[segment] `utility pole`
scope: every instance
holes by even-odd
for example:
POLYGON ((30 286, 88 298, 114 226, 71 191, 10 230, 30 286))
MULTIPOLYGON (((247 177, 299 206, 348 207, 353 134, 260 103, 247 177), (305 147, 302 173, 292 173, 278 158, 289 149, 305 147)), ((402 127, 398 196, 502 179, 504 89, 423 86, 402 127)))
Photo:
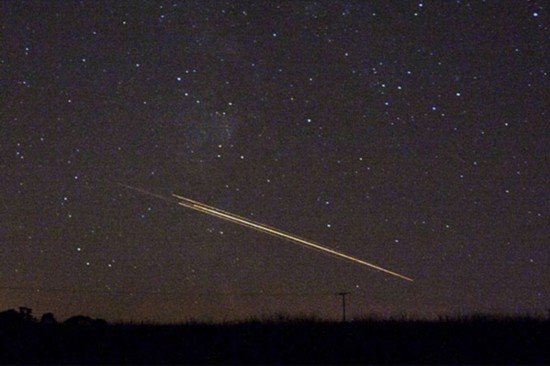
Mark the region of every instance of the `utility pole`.
POLYGON ((341 292, 337 293, 337 295, 342 297, 342 321, 345 322, 346 322, 346 296, 350 294, 350 292, 341 292))

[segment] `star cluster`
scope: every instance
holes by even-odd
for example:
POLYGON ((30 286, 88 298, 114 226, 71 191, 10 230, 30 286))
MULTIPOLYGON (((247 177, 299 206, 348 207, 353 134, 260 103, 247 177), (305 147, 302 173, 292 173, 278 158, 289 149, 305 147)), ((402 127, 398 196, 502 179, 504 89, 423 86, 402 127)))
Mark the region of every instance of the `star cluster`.
POLYGON ((190 318, 231 318, 277 312, 314 313, 327 317, 338 316, 337 291, 351 291, 350 308, 356 315, 367 313, 429 315, 450 312, 486 311, 507 312, 544 311, 550 302, 548 227, 549 165, 548 14, 543 2, 485 1, 186 1, 127 1, 7 1, 0 3, 1 158, 0 307, 26 306, 67 315, 84 312, 112 319, 148 319, 172 321, 190 318), (173 191, 326 245, 415 278, 413 285, 184 208, 132 192, 116 183, 140 187, 167 196, 173 191))

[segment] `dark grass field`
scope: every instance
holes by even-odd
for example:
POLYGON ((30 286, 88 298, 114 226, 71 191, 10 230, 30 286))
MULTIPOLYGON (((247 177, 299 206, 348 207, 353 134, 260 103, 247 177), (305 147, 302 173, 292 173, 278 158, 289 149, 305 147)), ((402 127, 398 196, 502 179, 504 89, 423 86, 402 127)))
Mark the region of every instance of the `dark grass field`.
POLYGON ((224 324, 190 323, 176 325, 86 323, 82 324, 54 323, 47 324, 35 321, 27 321, 9 324, 0 324, 0 359, 1 363, 60 364, 163 364, 202 364, 344 364, 412 364, 550 364, 550 320, 530 317, 494 317, 477 315, 434 320, 394 319, 386 320, 368 319, 343 323, 306 319, 275 318, 271 320, 254 320, 224 324))

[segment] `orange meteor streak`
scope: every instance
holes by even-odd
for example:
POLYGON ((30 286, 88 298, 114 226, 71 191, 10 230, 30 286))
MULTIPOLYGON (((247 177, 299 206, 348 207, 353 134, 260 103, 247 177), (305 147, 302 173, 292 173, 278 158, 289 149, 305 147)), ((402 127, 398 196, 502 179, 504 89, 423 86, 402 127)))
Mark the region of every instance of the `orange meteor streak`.
POLYGON ((373 268, 377 270, 397 277, 412 282, 413 279, 371 263, 362 260, 316 243, 285 232, 266 225, 237 215, 193 200, 173 193, 172 196, 180 200, 179 205, 188 208, 231 222, 280 238, 302 245, 308 248, 318 250, 343 259, 359 264, 373 268))

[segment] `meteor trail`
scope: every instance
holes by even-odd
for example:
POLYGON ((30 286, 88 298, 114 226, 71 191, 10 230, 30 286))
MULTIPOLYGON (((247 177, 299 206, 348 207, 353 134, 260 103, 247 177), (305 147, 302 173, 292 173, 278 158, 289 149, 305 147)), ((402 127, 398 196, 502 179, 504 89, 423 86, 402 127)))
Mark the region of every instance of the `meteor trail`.
POLYGON ((252 229, 302 245, 308 248, 315 249, 343 259, 373 268, 380 271, 397 277, 412 282, 413 279, 400 274, 351 256, 299 237, 271 227, 266 225, 216 208, 184 197, 173 193, 172 196, 180 200, 179 205, 185 207, 217 217, 252 229))
POLYGON ((131 186, 121 183, 115 183, 117 184, 128 189, 147 195, 157 198, 170 203, 176 203, 174 200, 167 197, 150 192, 143 189, 131 186))
POLYGON ((143 189, 120 183, 117 184, 128 189, 171 203, 176 203, 181 206, 219 218, 245 227, 299 244, 307 248, 317 250, 351 262, 366 266, 402 279, 413 282, 413 279, 371 263, 346 254, 292 234, 277 229, 269 226, 217 208, 212 206, 172 193, 173 197, 179 200, 177 202, 170 198, 147 191, 143 189))

